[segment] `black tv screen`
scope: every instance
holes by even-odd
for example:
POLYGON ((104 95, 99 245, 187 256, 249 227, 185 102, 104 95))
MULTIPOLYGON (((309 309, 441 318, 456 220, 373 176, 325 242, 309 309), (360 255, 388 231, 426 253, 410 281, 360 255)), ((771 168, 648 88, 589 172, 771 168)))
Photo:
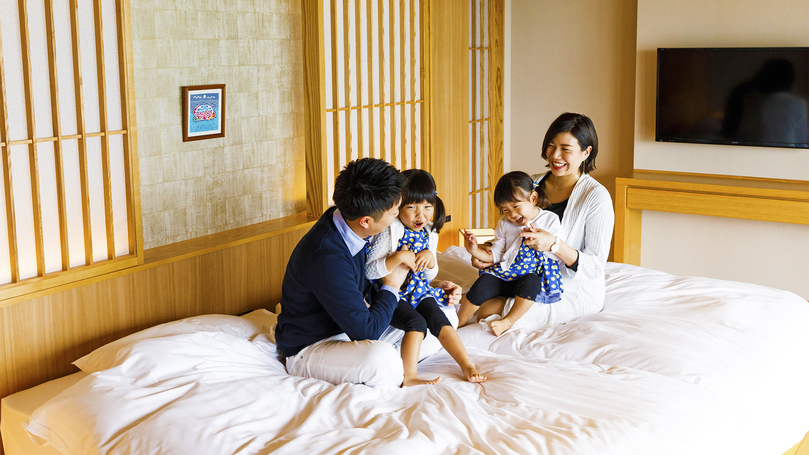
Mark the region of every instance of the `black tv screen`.
POLYGON ((657 55, 657 88, 656 141, 803 148, 809 148, 809 112, 807 106, 809 95, 809 48, 659 48, 657 55))

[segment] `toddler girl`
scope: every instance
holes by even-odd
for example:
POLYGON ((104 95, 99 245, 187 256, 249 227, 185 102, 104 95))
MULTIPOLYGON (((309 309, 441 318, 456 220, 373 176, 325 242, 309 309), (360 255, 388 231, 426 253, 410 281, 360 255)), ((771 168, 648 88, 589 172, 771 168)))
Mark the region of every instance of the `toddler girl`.
POLYGON ((496 297, 516 297, 511 309, 504 317, 489 324, 497 337, 513 326, 528 310, 534 302, 553 303, 561 300, 562 286, 558 258, 551 253, 543 253, 524 245, 520 234, 524 231, 534 232, 540 228, 558 237, 550 251, 559 251, 559 235, 563 232, 558 216, 551 212, 542 210, 537 204, 547 206, 547 199, 540 189, 536 188, 531 177, 524 172, 513 171, 500 178, 495 188, 494 201, 503 215, 495 228, 495 238, 490 253, 478 245, 475 235, 464 229, 465 247, 477 260, 496 263, 480 271, 479 277, 461 301, 459 313, 459 325, 463 326, 471 316, 477 312, 478 318, 483 319, 493 314, 501 314, 505 302, 501 299, 486 303, 496 297))
POLYGON ((399 301, 390 325, 405 332, 401 345, 401 353, 404 369, 403 386, 440 383, 441 377, 425 381, 417 377, 417 365, 421 344, 428 328, 460 366, 466 379, 471 382, 484 382, 487 378, 478 372, 469 357, 457 333, 438 304, 446 304, 447 300, 443 290, 434 288, 429 284, 438 273, 436 258, 438 234, 445 221, 443 202, 438 197, 433 177, 427 171, 412 169, 402 172, 405 182, 398 218, 384 231, 373 238, 368 248, 366 274, 369 279, 380 279, 400 264, 406 264, 411 270, 399 293, 399 301))

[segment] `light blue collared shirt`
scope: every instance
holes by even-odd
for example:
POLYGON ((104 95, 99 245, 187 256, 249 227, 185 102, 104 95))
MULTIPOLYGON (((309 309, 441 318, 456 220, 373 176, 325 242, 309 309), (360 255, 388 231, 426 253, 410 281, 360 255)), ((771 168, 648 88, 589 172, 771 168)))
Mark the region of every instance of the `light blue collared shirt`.
POLYGON ((356 256, 366 245, 369 239, 363 239, 348 226, 338 208, 333 214, 333 220, 337 229, 348 248, 352 256, 356 256))
MULTIPOLYGON (((333 212, 333 220, 337 229, 350 252, 352 256, 355 256, 365 248, 370 237, 367 240, 362 238, 348 226, 344 218, 338 209, 333 212)), ((383 290, 387 290, 392 293, 398 298, 398 292, 394 287, 387 285, 383 285, 381 289, 383 290)))

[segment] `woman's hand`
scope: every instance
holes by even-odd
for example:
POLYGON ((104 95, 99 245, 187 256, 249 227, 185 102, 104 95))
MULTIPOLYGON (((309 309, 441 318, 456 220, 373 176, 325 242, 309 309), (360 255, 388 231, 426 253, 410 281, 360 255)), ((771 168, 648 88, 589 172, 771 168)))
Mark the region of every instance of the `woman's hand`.
POLYGON ((526 227, 520 235, 524 240, 524 244, 531 247, 536 250, 542 252, 550 251, 551 246, 556 242, 556 236, 544 230, 531 227, 526 227))
POLYGON ((461 299, 462 293, 462 288, 458 285, 451 281, 441 281, 439 282, 434 282, 433 287, 439 288, 444 290, 448 300, 447 305, 455 305, 459 304, 461 299))
MULTIPOLYGON (((478 259, 473 256, 471 262, 472 266, 478 269, 483 269, 490 266, 494 265, 494 262, 490 262, 482 261, 478 259)), ((491 245, 487 243, 482 244, 478 247, 483 250, 488 254, 491 255, 492 250, 491 249, 491 245)))

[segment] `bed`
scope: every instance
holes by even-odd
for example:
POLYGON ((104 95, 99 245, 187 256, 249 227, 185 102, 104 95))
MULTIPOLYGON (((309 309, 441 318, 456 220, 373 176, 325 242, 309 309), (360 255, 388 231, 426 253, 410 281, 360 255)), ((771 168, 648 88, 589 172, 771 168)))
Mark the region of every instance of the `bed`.
MULTIPOLYGON (((2 404, 2 436, 7 454, 178 454, 326 453, 523 454, 782 454, 803 439, 809 425, 808 350, 809 303, 793 293, 755 285, 693 277, 679 277, 626 264, 607 263, 607 295, 603 312, 539 331, 513 331, 496 338, 478 323, 458 330, 472 359, 489 379, 483 386, 463 381, 456 363, 442 350, 425 341, 426 357, 419 364, 420 375, 441 375, 445 380, 437 386, 379 389, 289 376, 278 359, 273 334, 275 314, 261 309, 242 316, 208 315, 162 324, 109 344, 75 362, 83 371, 4 398, 2 404)), ((467 286, 476 278, 463 249, 451 248, 440 255, 441 276, 467 286)))

